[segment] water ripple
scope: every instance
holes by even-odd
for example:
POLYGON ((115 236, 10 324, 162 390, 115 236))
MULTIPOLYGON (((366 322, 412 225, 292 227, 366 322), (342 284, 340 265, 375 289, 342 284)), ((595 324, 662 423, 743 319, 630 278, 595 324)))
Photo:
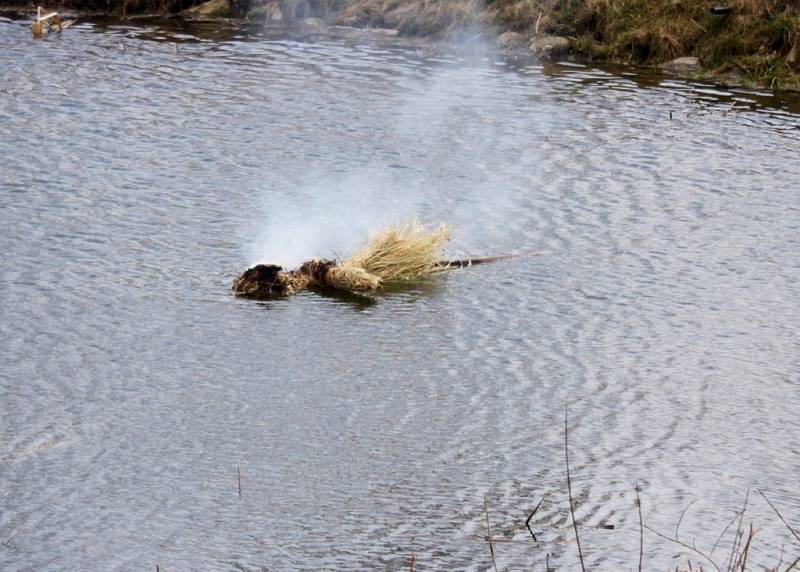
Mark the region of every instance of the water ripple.
MULTIPOLYGON (((654 526, 670 531, 687 504, 697 501, 682 523, 702 543, 713 542, 750 486, 762 488, 789 516, 800 510, 793 479, 800 457, 796 286, 800 277, 798 206, 800 103, 788 96, 700 84, 648 74, 501 59, 485 50, 440 48, 352 32, 309 37, 287 30, 248 30, 205 24, 81 22, 60 36, 33 42, 25 22, 0 18, 0 249, 3 253, 0 382, 0 569, 127 569, 160 565, 165 569, 405 569, 413 551, 421 568, 487 570, 483 497, 488 498, 501 568, 540 569, 547 558, 565 568, 577 563, 566 499, 563 462, 563 407, 569 405, 573 487, 589 566, 598 569, 625 568, 639 555, 633 484, 638 481, 654 526), (290 300, 259 302, 234 299, 229 290, 234 275, 253 259, 342 254, 372 227, 409 213, 453 224, 458 254, 537 253, 370 297, 306 292, 290 300), (541 542, 533 545, 523 522, 544 494, 545 500, 532 522, 541 542)), ((786 535, 765 506, 754 504, 761 550, 750 557, 755 566, 772 565, 786 535)), ((648 540, 648 566, 667 568, 675 548, 648 540)))

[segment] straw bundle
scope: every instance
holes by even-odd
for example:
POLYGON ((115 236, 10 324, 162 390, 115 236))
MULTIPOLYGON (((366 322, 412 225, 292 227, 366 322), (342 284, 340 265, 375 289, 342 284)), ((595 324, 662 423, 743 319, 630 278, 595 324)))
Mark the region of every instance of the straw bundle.
POLYGON ((308 277, 312 283, 318 286, 347 290, 363 291, 377 289, 381 282, 379 277, 370 274, 361 268, 339 265, 334 261, 313 259, 303 263, 298 272, 308 277))
POLYGON ((412 280, 445 269, 441 262, 444 252, 444 246, 449 238, 449 230, 444 224, 430 230, 416 219, 403 223, 392 225, 373 235, 367 245, 344 262, 341 267, 345 269, 360 269, 379 278, 381 282, 412 280))
MULTIPOLYGON (((320 259, 307 260, 297 271, 285 271, 278 265, 258 265, 244 272, 234 283, 233 288, 237 295, 258 298, 271 298, 291 295, 312 285, 351 291, 369 291, 379 289, 385 282, 408 281, 455 267, 453 263, 443 260, 445 244, 449 238, 449 232, 445 224, 432 228, 426 227, 417 220, 392 225, 373 235, 367 245, 343 262, 320 259)), ((470 265, 472 260, 457 261, 461 266, 470 265)))
POLYGON ((334 266, 329 269, 326 275, 327 283, 330 287, 344 290, 361 291, 375 290, 381 286, 381 280, 379 277, 369 273, 365 270, 359 267, 339 266, 334 266))

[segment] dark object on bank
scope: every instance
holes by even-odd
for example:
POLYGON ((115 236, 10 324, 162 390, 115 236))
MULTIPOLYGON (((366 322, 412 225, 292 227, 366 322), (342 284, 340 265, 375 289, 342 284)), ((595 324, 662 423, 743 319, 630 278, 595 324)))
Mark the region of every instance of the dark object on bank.
POLYGON ((727 15, 731 13, 731 9, 730 6, 713 6, 710 10, 711 14, 718 15, 727 15))

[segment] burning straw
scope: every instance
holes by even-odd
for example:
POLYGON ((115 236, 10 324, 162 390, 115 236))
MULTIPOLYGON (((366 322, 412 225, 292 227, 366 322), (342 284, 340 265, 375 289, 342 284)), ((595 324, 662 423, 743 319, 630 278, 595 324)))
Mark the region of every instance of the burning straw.
POLYGON ((447 260, 445 256, 445 246, 450 237, 449 228, 443 224, 435 227, 426 226, 416 220, 391 225, 372 235, 366 245, 344 261, 314 259, 304 262, 299 269, 288 271, 277 265, 257 265, 247 270, 234 281, 233 290, 237 295, 255 298, 273 298, 291 295, 311 286, 325 287, 349 291, 374 291, 388 283, 414 280, 453 268, 494 261, 505 257, 475 259, 447 260))

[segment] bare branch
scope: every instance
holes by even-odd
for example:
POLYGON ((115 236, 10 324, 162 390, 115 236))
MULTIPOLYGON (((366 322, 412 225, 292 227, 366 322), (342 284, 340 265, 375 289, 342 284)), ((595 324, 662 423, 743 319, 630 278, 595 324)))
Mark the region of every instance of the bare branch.
POLYGON ((525 521, 525 525, 531 535, 534 542, 538 542, 536 537, 530 526, 530 522, 533 517, 541 506, 544 500, 546 495, 544 495, 525 521))
POLYGON ((736 533, 729 558, 726 562, 726 570, 732 570, 734 560, 734 555, 737 554, 743 536, 742 529, 742 525, 744 514, 746 510, 749 498, 750 489, 748 487, 745 497, 744 503, 741 511, 739 514, 739 520, 736 533))
POLYGON ((643 556, 643 541, 644 531, 643 527, 642 514, 641 503, 639 495, 639 488, 638 481, 635 485, 636 499, 636 504, 638 511, 640 533, 639 554, 638 568, 639 572, 642 572, 643 556))
POLYGON ((490 525, 488 509, 488 503, 487 498, 488 497, 484 496, 484 502, 485 514, 487 530, 487 537, 488 541, 493 565, 495 572, 497 572, 497 568, 494 551, 492 534, 490 525))
POLYGON ((723 572, 721 569, 711 557, 700 550, 684 542, 677 538, 671 538, 646 524, 643 526, 649 531, 663 539, 681 546, 690 551, 693 552, 708 562, 713 568, 719 572, 723 572))
POLYGON ((789 572, 798 565, 799 562, 800 564, 800 557, 799 557, 793 561, 786 569, 785 572, 789 572))
POLYGON ((785 519, 779 511, 760 489, 756 489, 759 493, 764 499, 781 520, 796 539, 800 542, 800 536, 785 519))
POLYGON ((575 518, 571 483, 569 463, 568 438, 568 412, 566 404, 565 407, 565 414, 564 425, 565 431, 564 435, 565 439, 565 449, 566 471, 570 509, 578 550, 581 567, 582 572, 586 572, 580 541, 577 524, 575 518))
POLYGON ((675 528, 675 538, 679 538, 679 528, 685 515, 690 509, 697 500, 691 501, 687 507, 683 510, 679 518, 675 528))
POLYGON ((736 520, 739 515, 737 511, 733 517, 725 527, 720 535, 717 539, 712 547, 710 554, 712 556, 719 543, 722 539, 726 533, 736 520))

